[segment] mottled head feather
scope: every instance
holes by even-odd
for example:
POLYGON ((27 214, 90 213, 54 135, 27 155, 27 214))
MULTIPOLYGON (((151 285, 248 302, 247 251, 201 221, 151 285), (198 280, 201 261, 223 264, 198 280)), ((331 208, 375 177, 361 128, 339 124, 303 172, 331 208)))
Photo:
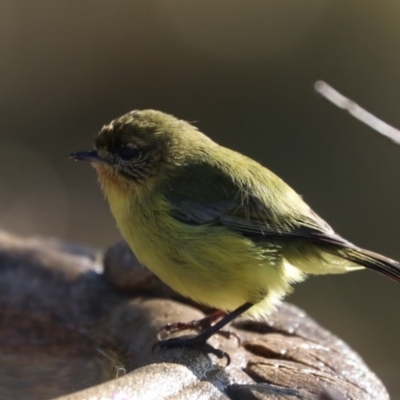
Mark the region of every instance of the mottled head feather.
POLYGON ((122 178, 133 180, 137 183, 145 183, 147 179, 156 175, 161 169, 166 170, 170 166, 182 163, 186 153, 193 151, 205 140, 208 145, 213 142, 189 123, 159 111, 151 110, 134 110, 112 121, 101 129, 95 141, 95 146, 98 153, 106 162, 106 166, 102 166, 98 169, 101 174, 110 168, 114 171, 108 171, 107 176, 113 176, 115 172, 122 178))

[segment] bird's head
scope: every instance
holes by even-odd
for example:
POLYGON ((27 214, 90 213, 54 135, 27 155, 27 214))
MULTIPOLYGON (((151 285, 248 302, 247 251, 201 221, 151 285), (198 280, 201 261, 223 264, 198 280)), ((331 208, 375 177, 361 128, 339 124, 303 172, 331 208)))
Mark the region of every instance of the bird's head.
POLYGON ((70 155, 71 159, 90 162, 97 170, 100 182, 107 193, 108 189, 130 190, 148 186, 156 180, 160 172, 164 173, 183 162, 184 155, 187 153, 186 148, 199 141, 199 137, 209 140, 194 127, 188 123, 172 116, 155 110, 144 110, 140 111, 132 111, 104 126, 98 134, 95 140, 95 150, 77 152, 70 155))

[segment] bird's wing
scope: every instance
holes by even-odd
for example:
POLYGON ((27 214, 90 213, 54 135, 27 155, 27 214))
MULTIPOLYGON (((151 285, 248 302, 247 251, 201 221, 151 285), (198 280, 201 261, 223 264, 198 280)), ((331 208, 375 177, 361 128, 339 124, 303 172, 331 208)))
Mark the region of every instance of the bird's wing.
POLYGON ((275 219, 270 219, 270 212, 261 210, 250 215, 242 211, 241 207, 233 207, 228 202, 216 203, 204 203, 196 201, 192 199, 180 199, 172 202, 173 206, 172 215, 181 222, 194 225, 202 225, 204 224, 224 226, 245 236, 256 240, 264 238, 285 239, 295 238, 300 239, 307 239, 316 242, 326 243, 340 245, 348 244, 345 240, 338 235, 322 220, 314 213, 310 209, 310 215, 306 216, 292 216, 289 223, 289 215, 287 216, 288 220, 284 220, 285 216, 281 216, 281 221, 275 219))
POLYGON ((247 178, 237 181, 232 180, 231 175, 220 170, 208 167, 198 169, 180 176, 170 184, 164 193, 171 207, 172 216, 183 223, 194 225, 216 225, 223 226, 247 237, 256 242, 267 240, 281 241, 286 240, 304 240, 312 242, 332 254, 350 262, 352 267, 357 264, 372 269, 393 279, 400 283, 400 263, 375 253, 359 248, 335 233, 331 227, 308 207, 301 198, 287 185, 269 171, 265 169, 250 170, 247 178))
POLYGON ((172 216, 183 223, 194 225, 215 225, 224 226, 256 241, 269 238, 280 239, 288 239, 292 238, 305 239, 320 243, 338 245, 348 245, 349 243, 335 233, 329 225, 314 213, 292 189, 281 180, 276 184, 277 177, 267 170, 267 175, 257 186, 257 181, 240 183, 235 182, 227 175, 220 171, 212 171, 215 176, 209 171, 200 177, 193 177, 189 174, 170 186, 166 197, 172 208, 172 216), (263 187, 264 195, 259 194, 259 187, 263 187), (278 186, 279 194, 274 192, 278 186), (267 187, 270 182, 272 187, 267 187))

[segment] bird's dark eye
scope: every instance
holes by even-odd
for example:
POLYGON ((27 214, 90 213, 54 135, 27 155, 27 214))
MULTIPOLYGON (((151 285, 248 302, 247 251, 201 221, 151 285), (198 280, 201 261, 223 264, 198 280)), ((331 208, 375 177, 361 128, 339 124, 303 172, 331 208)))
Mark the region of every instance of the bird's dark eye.
POLYGON ((137 157, 139 154, 139 149, 137 148, 126 147, 122 147, 118 152, 119 157, 124 160, 128 161, 133 159, 137 157))

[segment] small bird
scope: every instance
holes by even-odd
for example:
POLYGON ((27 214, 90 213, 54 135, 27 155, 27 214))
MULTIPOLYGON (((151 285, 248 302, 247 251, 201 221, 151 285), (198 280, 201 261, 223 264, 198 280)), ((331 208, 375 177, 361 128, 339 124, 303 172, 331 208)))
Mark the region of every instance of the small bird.
POLYGON ((151 110, 136 110, 123 115, 102 128, 95 140, 95 150, 79 152, 69 155, 72 159, 90 162, 96 168, 99 180, 121 233, 139 260, 175 291, 197 302, 227 312, 222 319, 193 338, 185 339, 176 338, 158 342, 159 347, 201 346, 220 357, 227 354, 205 343, 211 336, 242 313, 253 318, 266 317, 291 289, 292 284, 302 281, 309 275, 336 274, 367 267, 400 282, 400 266, 398 262, 356 246, 340 236, 304 202, 302 198, 280 178, 254 160, 217 144, 189 123, 159 111, 151 110))

